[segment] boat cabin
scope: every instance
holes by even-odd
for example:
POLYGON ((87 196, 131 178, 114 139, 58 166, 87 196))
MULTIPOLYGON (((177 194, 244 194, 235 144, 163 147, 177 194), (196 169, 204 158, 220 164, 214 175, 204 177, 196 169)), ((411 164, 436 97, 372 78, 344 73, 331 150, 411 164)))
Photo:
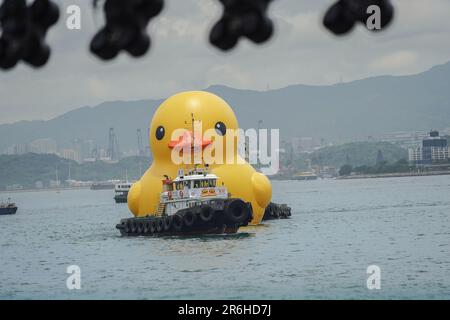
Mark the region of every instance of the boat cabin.
POLYGON ((129 182, 123 182, 115 185, 115 191, 118 192, 129 191, 133 183, 129 182))
POLYGON ((162 180, 163 188, 160 199, 160 206, 163 205, 165 209, 165 213, 169 215, 174 214, 179 210, 190 207, 200 203, 207 203, 219 198, 221 199, 228 198, 228 192, 225 186, 217 186, 217 181, 218 177, 214 174, 208 173, 207 170, 202 170, 196 169, 189 172, 185 175, 182 169, 180 170, 177 177, 172 180, 168 177, 162 180))

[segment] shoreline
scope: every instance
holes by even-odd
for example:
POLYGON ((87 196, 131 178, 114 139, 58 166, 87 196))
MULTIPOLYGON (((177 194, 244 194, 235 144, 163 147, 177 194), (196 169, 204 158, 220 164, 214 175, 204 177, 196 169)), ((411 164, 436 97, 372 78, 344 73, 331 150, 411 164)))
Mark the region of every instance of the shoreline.
POLYGON ((365 174, 359 175, 341 176, 335 178, 339 180, 358 179, 363 179, 384 178, 405 177, 414 177, 429 176, 433 176, 450 175, 450 171, 438 171, 434 172, 420 172, 410 173, 412 172, 404 173, 396 173, 374 174, 365 174))
POLYGON ((280 177, 274 178, 269 177, 269 181, 306 181, 329 180, 339 180, 360 179, 364 179, 387 178, 415 177, 430 176, 435 176, 450 175, 450 171, 436 171, 434 172, 423 172, 417 173, 419 172, 410 173, 412 172, 402 173, 395 173, 373 174, 365 174, 345 176, 339 176, 331 178, 320 178, 312 180, 304 180, 294 179, 289 177, 285 177, 281 178, 280 177))
MULTIPOLYGON (((403 173, 396 173, 374 174, 353 175, 347 176, 340 176, 333 178, 320 178, 310 181, 321 180, 340 180, 363 179, 390 178, 412 177, 435 176, 450 175, 450 171, 435 171, 437 172, 403 173)), ((0 190, 0 194, 34 192, 58 191, 79 190, 89 189, 92 187, 86 186, 80 187, 70 187, 52 188, 30 189, 4 190, 0 190)), ((276 178, 274 179, 269 177, 269 181, 309 181, 307 180, 303 180, 293 179, 288 177, 284 178, 276 178)), ((91 190, 94 191, 99 191, 97 190, 91 190)))
POLYGON ((31 189, 26 189, 6 190, 0 190, 0 194, 11 193, 17 193, 32 192, 36 192, 55 191, 62 191, 73 190, 90 189, 90 187, 63 187, 59 188, 51 188, 31 189))

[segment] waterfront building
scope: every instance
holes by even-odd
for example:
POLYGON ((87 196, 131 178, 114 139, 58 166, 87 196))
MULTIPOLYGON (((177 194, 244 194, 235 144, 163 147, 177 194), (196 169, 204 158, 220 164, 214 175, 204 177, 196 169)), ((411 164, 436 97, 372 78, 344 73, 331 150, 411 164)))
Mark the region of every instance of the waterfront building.
POLYGON ((446 138, 440 136, 438 131, 431 131, 427 137, 422 140, 422 145, 418 147, 409 149, 409 159, 410 163, 419 166, 432 165, 438 162, 450 160, 449 153, 449 149, 448 142, 446 138))

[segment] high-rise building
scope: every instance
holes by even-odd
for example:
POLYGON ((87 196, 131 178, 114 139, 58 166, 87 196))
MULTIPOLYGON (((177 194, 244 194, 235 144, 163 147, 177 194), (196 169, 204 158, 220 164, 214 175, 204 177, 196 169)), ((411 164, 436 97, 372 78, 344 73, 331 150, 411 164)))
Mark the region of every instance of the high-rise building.
POLYGON ((28 152, 31 152, 41 154, 56 154, 57 152, 57 145, 56 141, 50 138, 46 138, 42 139, 38 139, 31 142, 28 147, 28 152))
POLYGON ((59 153, 59 156, 65 159, 71 160, 75 161, 79 163, 81 162, 80 160, 81 158, 79 154, 76 150, 72 149, 61 149, 59 153))
POLYGON ((72 159, 80 163, 85 161, 85 159, 89 159, 92 158, 93 148, 94 150, 94 144, 93 140, 76 139, 72 140, 72 148, 75 152, 77 157, 76 159, 72 159))
POLYGON ((24 154, 28 152, 28 146, 25 144, 15 144, 9 147, 5 150, 5 154, 12 155, 20 155, 24 154))

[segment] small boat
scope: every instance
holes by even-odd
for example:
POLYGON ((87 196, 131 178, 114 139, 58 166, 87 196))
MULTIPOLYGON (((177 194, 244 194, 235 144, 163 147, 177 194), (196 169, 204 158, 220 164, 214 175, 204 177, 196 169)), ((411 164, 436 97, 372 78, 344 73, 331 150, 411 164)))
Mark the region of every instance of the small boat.
POLYGON ((8 199, 8 201, 6 203, 2 202, 0 204, 0 215, 11 215, 16 213, 18 208, 17 208, 16 204, 10 201, 10 199, 8 199))
POLYGON ((93 190, 109 190, 114 189, 116 184, 119 181, 114 181, 110 180, 112 181, 106 181, 96 182, 91 185, 90 189, 93 190))
POLYGON ((132 183, 130 182, 122 182, 124 183, 119 183, 115 185, 115 194, 114 199, 116 203, 127 203, 127 199, 128 193, 132 185, 132 183))
POLYGON ((295 180, 317 180, 318 178, 318 176, 313 172, 309 171, 305 171, 303 172, 299 172, 292 176, 292 179, 295 180))
POLYGON ((212 234, 235 234, 241 226, 246 226, 253 218, 251 203, 238 198, 231 198, 225 186, 217 186, 217 175, 209 173, 206 169, 195 168, 186 174, 181 169, 173 180, 167 176, 162 180, 163 190, 160 196, 160 201, 156 212, 151 213, 147 216, 122 219, 116 226, 123 236, 149 236, 172 235, 182 236, 212 234))

